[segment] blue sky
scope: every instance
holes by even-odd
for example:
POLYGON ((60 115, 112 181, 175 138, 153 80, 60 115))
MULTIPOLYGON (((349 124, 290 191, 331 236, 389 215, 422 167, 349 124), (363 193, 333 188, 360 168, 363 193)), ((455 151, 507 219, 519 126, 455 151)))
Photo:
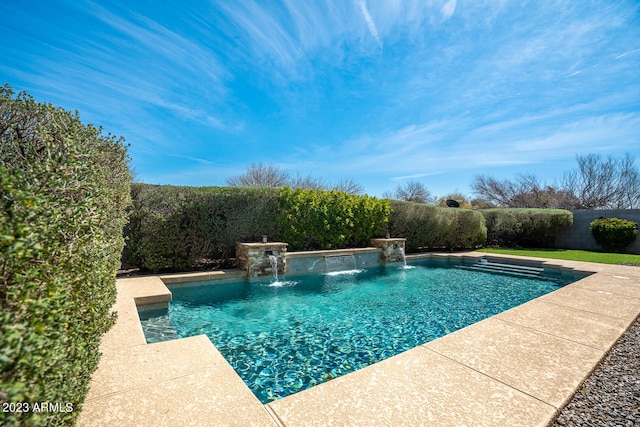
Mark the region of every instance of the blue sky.
POLYGON ((0 0, 0 38, 3 50, 0 80, 41 100, 79 112, 83 122, 102 125, 106 131, 126 137, 138 180, 149 183, 184 185, 225 185, 225 178, 243 171, 252 162, 271 164, 333 182, 348 176, 363 185, 368 194, 377 196, 411 180, 422 182, 437 196, 457 190, 471 195, 470 185, 477 173, 512 179, 519 173, 534 173, 551 184, 575 165, 575 154, 595 153, 618 156, 628 151, 640 158, 640 5, 639 1, 401 0, 164 1, 0 0))

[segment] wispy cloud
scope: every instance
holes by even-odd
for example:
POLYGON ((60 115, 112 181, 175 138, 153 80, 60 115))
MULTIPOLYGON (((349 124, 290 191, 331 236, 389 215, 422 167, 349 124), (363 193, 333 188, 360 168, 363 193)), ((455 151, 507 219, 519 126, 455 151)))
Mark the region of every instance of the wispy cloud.
MULTIPOLYGON (((222 23, 237 37, 237 41, 244 49, 238 53, 243 58, 243 62, 255 64, 271 77, 275 75, 285 84, 291 80, 307 80, 312 76, 318 65, 317 60, 329 61, 334 65, 345 60, 345 46, 356 46, 363 41, 362 30, 366 29, 378 46, 382 47, 382 39, 366 0, 359 0, 355 2, 332 2, 326 3, 285 0, 279 4, 265 4, 252 0, 238 2, 221 1, 217 3, 228 22, 222 23)), ((368 49, 361 49, 366 54, 368 49)))
POLYGON ((169 156, 188 160, 195 163, 203 165, 212 165, 216 164, 213 161, 206 159, 191 156, 179 154, 168 154, 169 156))
POLYGON ((0 4, 0 31, 7 53, 0 67, 0 76, 43 99, 81 112, 82 116, 126 137, 143 176, 189 184, 224 184, 224 174, 236 173, 253 160, 271 163, 328 179, 349 174, 373 182, 442 177, 444 185, 466 173, 534 167, 548 161, 571 161, 576 152, 635 150, 640 127, 638 112, 640 33, 635 18, 638 8, 634 1, 596 2, 587 9, 572 1, 557 1, 552 8, 536 2, 515 3, 505 0, 425 0, 345 1, 253 0, 190 2, 165 1, 153 8, 127 1, 58 0, 55 7, 48 4, 33 10, 23 2, 0 4))
POLYGON ((455 11, 457 2, 456 0, 450 0, 441 8, 441 12, 443 16, 443 19, 446 20, 450 19, 453 15, 455 11))
MULTIPOLYGON (((132 131, 126 123, 135 115, 145 114, 145 125, 158 127, 157 118, 150 110, 163 110, 186 121, 193 121, 207 127, 234 132, 242 125, 214 111, 214 107, 224 102, 228 94, 226 84, 231 75, 217 57, 197 40, 189 38, 148 17, 132 11, 119 14, 95 2, 73 4, 73 10, 99 36, 87 39, 64 29, 59 33, 55 54, 34 60, 24 73, 45 92, 54 92, 65 104, 101 118, 101 122, 119 121, 122 127, 132 131)), ((131 126, 140 126, 139 122, 131 126)))
POLYGON ((640 52, 640 47, 639 49, 635 49, 621 54, 614 57, 615 60, 620 59, 629 55, 635 54, 640 52))
POLYGON ((376 41, 378 45, 382 47, 382 43, 377 29, 374 21, 369 11, 366 0, 357 0, 363 17, 367 24, 369 31, 376 41))
POLYGON ((273 10, 254 1, 238 2, 229 2, 223 1, 218 4, 227 15, 240 33, 245 36, 243 40, 254 56, 261 57, 268 56, 274 59, 278 65, 288 66, 294 63, 302 56, 303 52, 299 44, 277 16, 273 10))
POLYGON ((535 172, 537 164, 560 159, 570 162, 587 147, 589 152, 618 153, 628 149, 626 142, 640 131, 640 114, 589 115, 579 118, 568 116, 556 119, 561 125, 554 124, 553 116, 563 111, 548 115, 532 115, 485 125, 469 119, 457 118, 411 126, 377 135, 368 135, 345 142, 339 151, 325 146, 312 153, 300 153, 304 157, 314 158, 315 166, 338 173, 352 170, 373 171, 394 181, 423 178, 455 172, 460 174, 489 173, 493 170, 510 166, 519 166, 520 170, 535 172))

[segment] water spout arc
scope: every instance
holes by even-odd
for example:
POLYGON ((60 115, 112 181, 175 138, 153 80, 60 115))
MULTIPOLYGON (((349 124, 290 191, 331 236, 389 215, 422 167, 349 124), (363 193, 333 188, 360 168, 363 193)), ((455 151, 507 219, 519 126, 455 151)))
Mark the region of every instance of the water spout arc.
POLYGON ((273 274, 274 278, 277 283, 278 280, 278 261, 276 256, 274 255, 268 255, 268 257, 273 274))

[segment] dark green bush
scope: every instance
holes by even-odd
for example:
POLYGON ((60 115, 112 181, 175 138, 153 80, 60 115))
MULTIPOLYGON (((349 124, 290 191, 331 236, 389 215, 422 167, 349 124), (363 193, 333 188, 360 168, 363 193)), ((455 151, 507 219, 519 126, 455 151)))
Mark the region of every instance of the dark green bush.
POLYGON ((355 196, 335 191, 234 187, 183 187, 134 184, 132 188, 133 207, 128 228, 127 247, 123 259, 124 264, 150 270, 187 270, 196 267, 202 259, 217 259, 226 262, 235 256, 235 244, 240 241, 259 241, 265 233, 270 241, 279 240, 289 243, 289 250, 320 249, 367 246, 371 237, 383 233, 389 211, 388 202, 365 196, 355 196))
POLYGON ((597 244, 601 246, 606 250, 611 251, 620 251, 635 241, 638 231, 636 222, 631 221, 618 218, 602 218, 594 220, 590 224, 590 230, 595 239, 597 244))
POLYGON ((326 249, 331 249, 368 246, 371 237, 383 235, 389 213, 389 200, 381 200, 367 196, 357 196, 337 191, 329 191, 302 189, 292 189, 285 187, 280 192, 279 198, 278 221, 280 231, 278 235, 281 240, 289 243, 289 250, 326 249))
POLYGON ((573 222, 573 215, 570 211, 554 209, 512 208, 497 208, 480 210, 486 221, 487 231, 487 244, 491 246, 518 247, 548 247, 553 245, 554 236, 559 232, 571 226, 573 222))
POLYGON ((121 141, 89 125, 83 125, 78 116, 51 105, 39 104, 26 94, 15 95, 7 85, 0 91, 0 306, 0 401, 38 403, 45 402, 73 404, 73 412, 8 413, 0 412, 0 425, 72 425, 87 393, 90 376, 98 366, 100 337, 113 325, 114 317, 108 313, 116 297, 115 278, 123 245, 122 228, 126 222, 125 210, 130 201, 129 191, 130 175, 126 150, 121 141))
POLYGON ((392 201, 389 223, 390 234, 395 237, 403 237, 407 239, 406 248, 408 252, 414 252, 421 249, 437 249, 441 248, 448 249, 475 248, 484 244, 486 240, 486 229, 484 219, 480 213, 466 209, 456 209, 433 206, 418 203, 398 201, 392 201))
POLYGON ((154 271, 169 269, 180 271, 191 269, 203 260, 214 259, 227 260, 235 255, 235 246, 237 241, 259 241, 264 233, 272 240, 276 239, 276 218, 279 190, 274 188, 161 186, 142 184, 132 184, 133 207, 130 216, 127 239, 127 247, 123 259, 124 264, 154 271))

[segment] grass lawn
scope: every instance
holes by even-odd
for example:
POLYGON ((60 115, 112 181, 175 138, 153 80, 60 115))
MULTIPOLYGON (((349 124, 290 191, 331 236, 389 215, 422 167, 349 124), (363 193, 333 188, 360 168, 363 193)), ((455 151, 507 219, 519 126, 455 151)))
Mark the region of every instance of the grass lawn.
POLYGON ((499 248, 486 248, 477 250, 479 252, 536 257, 570 260, 611 264, 616 264, 635 265, 640 266, 640 255, 611 253, 595 252, 580 250, 554 249, 521 249, 499 248))

